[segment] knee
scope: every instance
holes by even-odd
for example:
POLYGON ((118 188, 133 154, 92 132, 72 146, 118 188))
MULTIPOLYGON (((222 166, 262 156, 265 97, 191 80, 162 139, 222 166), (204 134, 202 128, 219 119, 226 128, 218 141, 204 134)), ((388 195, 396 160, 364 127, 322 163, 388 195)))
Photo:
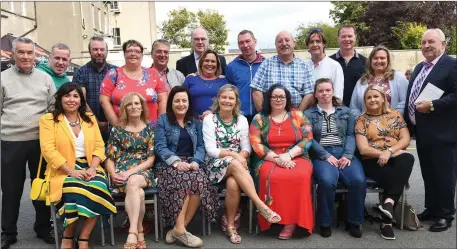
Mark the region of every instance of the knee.
POLYGON ((238 184, 233 176, 229 176, 226 181, 226 186, 227 192, 240 192, 240 188, 238 184))
POLYGON ((336 189, 336 185, 337 185, 338 178, 327 176, 323 176, 318 178, 318 187, 321 188, 321 187, 327 189, 336 189))
POLYGON ((145 193, 143 189, 141 188, 139 188, 139 195, 141 200, 144 201, 145 199, 145 193))
POLYGON ((131 176, 128 180, 126 186, 127 193, 131 192, 135 192, 139 191, 140 187, 139 179, 138 179, 137 175, 133 175, 135 176, 131 176))
POLYGON ((237 160, 232 160, 229 164, 229 166, 233 172, 242 172, 243 170, 246 171, 246 168, 237 160))

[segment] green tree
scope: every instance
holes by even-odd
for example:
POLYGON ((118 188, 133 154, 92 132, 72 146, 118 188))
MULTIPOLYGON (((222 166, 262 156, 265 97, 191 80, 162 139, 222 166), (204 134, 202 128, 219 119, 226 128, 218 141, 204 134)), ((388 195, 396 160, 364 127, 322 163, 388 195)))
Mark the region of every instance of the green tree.
POLYGON ((421 40, 422 36, 427 29, 428 28, 424 25, 415 23, 406 23, 400 22, 396 27, 392 27, 391 29, 394 35, 399 41, 403 49, 417 49, 421 48, 421 40))
POLYGON ((176 45, 180 48, 191 48, 191 41, 190 37, 192 30, 199 26, 204 27, 208 32, 210 44, 216 51, 223 52, 226 45, 228 45, 227 39, 228 35, 228 30, 226 27, 226 22, 223 15, 214 10, 200 10, 196 13, 189 11, 185 8, 180 8, 176 10, 171 10, 168 14, 168 20, 162 22, 162 23, 158 30, 162 33, 162 38, 167 40, 171 43, 176 45))
POLYGON ((196 15, 185 8, 180 8, 177 10, 171 10, 168 14, 168 20, 162 22, 161 27, 160 25, 159 30, 162 34, 162 38, 167 40, 171 43, 176 45, 180 48, 187 48, 191 47, 190 32, 197 26, 197 22, 196 15))
POLYGON ((338 26, 346 24, 351 24, 355 26, 357 30, 357 34, 358 42, 362 45, 366 45, 366 37, 370 30, 370 25, 362 20, 365 15, 368 6, 368 2, 364 1, 335 1, 330 2, 334 5, 333 9, 329 11, 329 15, 338 26))
POLYGON ((338 43, 338 26, 332 26, 322 22, 316 22, 318 23, 313 23, 305 25, 304 23, 300 23, 298 27, 296 29, 297 33, 296 42, 296 49, 300 50, 307 49, 306 38, 308 35, 308 31, 317 28, 323 29, 322 30, 327 41, 327 47, 330 48, 336 48, 339 46, 338 43))
POLYGON ((227 41, 228 35, 228 31, 229 31, 226 27, 226 22, 223 15, 219 14, 216 10, 207 10, 205 11, 199 10, 197 14, 201 26, 205 28, 208 32, 210 44, 213 48, 215 50, 223 54, 225 47, 229 45, 227 41))

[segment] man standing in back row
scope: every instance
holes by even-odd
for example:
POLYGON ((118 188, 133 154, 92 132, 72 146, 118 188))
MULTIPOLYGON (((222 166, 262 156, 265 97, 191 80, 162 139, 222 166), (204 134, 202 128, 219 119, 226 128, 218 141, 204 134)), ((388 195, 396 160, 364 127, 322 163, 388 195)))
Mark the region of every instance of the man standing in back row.
POLYGON ((433 220, 436 222, 428 229, 433 232, 445 231, 451 226, 455 212, 455 200, 457 165, 457 60, 445 54, 446 41, 444 33, 439 29, 429 29, 423 34, 421 49, 425 59, 415 67, 409 82, 404 116, 410 131, 415 134, 418 153, 425 191, 425 210, 417 216, 421 220, 433 220), (424 99, 417 102, 417 99, 425 87, 433 87, 444 91, 439 99, 424 99))
POLYGON ((353 49, 355 45, 357 36, 355 26, 348 24, 342 26, 338 31, 338 39, 340 48, 338 52, 329 57, 333 59, 340 63, 343 70, 344 78, 344 84, 343 101, 345 106, 349 107, 353 91, 355 86, 357 82, 360 78, 363 73, 365 73, 366 58, 353 49))

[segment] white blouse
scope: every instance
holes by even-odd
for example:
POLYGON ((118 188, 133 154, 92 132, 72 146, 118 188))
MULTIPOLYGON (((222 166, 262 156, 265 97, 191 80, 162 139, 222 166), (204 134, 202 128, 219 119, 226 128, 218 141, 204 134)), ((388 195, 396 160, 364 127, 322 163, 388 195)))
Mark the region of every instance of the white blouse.
POLYGON ((78 136, 76 136, 73 131, 71 126, 69 125, 69 121, 64 114, 64 118, 68 126, 70 131, 73 136, 75 144, 75 153, 77 158, 87 157, 86 156, 84 140, 84 135, 82 127, 82 125, 79 133, 78 136))

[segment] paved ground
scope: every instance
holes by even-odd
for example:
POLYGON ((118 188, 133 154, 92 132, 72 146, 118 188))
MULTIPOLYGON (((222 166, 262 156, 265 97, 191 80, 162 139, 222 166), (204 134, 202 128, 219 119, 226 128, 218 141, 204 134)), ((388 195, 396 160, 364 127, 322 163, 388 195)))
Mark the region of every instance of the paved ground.
MULTIPOLYGON (((269 232, 256 235, 248 233, 247 220, 247 215, 243 218, 242 228, 240 232, 243 239, 242 245, 232 245, 220 230, 218 225, 213 224, 212 229, 212 235, 203 237, 204 245, 205 248, 322 248, 456 248, 456 234, 455 221, 452 227, 448 231, 440 233, 434 233, 427 231, 431 223, 423 223, 424 229, 417 231, 402 231, 395 229, 396 240, 392 241, 388 241, 381 238, 379 231, 379 223, 370 224, 367 220, 363 227, 363 237, 359 239, 352 238, 344 229, 343 225, 337 228, 334 227, 334 234, 329 238, 323 238, 316 233, 309 236, 302 235, 287 241, 280 241, 276 237, 280 229, 273 229, 269 232)), ((10 248, 55 248, 49 245, 36 238, 32 228, 34 219, 34 215, 32 203, 29 199, 29 184, 27 184, 22 200, 18 227, 19 231, 18 242, 10 248)), ((419 164, 416 161, 410 180, 411 188, 408 192, 408 202, 420 213, 423 209, 423 183, 420 172, 419 164)), ((148 248, 185 248, 180 245, 166 245, 162 238, 158 243, 153 243, 153 236, 151 232, 147 236, 148 248)), ((122 248, 127 234, 119 231, 115 233, 116 246, 111 246, 107 244, 105 248, 122 248)), ((199 236, 201 235, 201 226, 200 218, 196 217, 190 225, 189 231, 199 236)), ((97 226, 92 235, 92 240, 91 244, 92 248, 101 248, 99 226, 97 226)), ((371 207, 377 200, 377 194, 367 195, 366 204, 370 212, 371 207)), ((415 145, 413 140, 410 152, 414 154, 417 160, 417 154, 414 148, 415 145)), ((122 214, 118 215, 116 225, 119 226, 122 222, 122 214)), ((109 241, 108 229, 106 231, 106 239, 109 241)))

